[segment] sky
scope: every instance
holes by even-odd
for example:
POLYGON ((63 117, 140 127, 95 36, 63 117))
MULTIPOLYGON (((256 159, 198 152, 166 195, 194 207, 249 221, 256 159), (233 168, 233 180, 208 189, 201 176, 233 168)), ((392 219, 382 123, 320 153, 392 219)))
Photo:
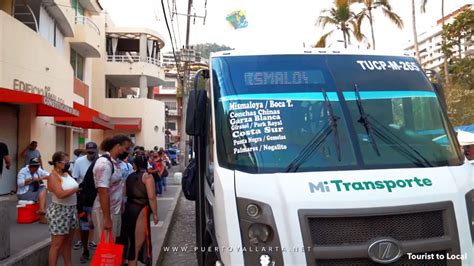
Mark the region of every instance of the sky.
MULTIPOLYGON (((316 21, 322 10, 331 8, 334 0, 193 0, 192 14, 199 16, 207 14, 204 26, 202 18, 196 18, 194 23, 191 19, 190 40, 190 45, 201 43, 215 43, 242 50, 275 48, 276 49, 301 49, 315 44, 320 36, 332 29, 329 25, 326 29, 316 26, 316 21), (234 10, 241 10, 245 11, 248 27, 240 29, 234 29, 226 20, 226 16, 234 10)), ((133 0, 133 5, 131 0, 100 0, 101 5, 110 15, 116 26, 122 26, 133 27, 137 26, 150 28, 160 33, 165 39, 164 51, 171 51, 171 44, 164 17, 160 0, 133 0)), ((404 23, 404 29, 400 30, 395 26, 382 14, 381 10, 374 10, 374 29, 377 49, 394 51, 403 49, 413 38, 411 10, 411 0, 392 0, 391 3, 394 11, 401 16, 404 23)), ((176 41, 178 48, 186 44, 186 17, 181 15, 174 15, 170 22, 170 12, 175 4, 177 13, 186 14, 189 0, 163 0, 170 25, 176 37, 176 41)), ((426 13, 420 14, 420 0, 415 0, 417 16, 417 30, 419 34, 430 29, 441 16, 441 0, 429 0, 426 13)), ((445 0, 445 13, 447 14, 466 4, 474 4, 474 0, 445 0)), ((326 44, 334 48, 342 48, 342 33, 336 30, 326 44)), ((366 20, 362 32, 370 39, 370 29, 366 20)), ((362 5, 353 5, 354 11, 359 11, 362 5)), ((354 46, 364 47, 367 45, 355 43, 354 46)))

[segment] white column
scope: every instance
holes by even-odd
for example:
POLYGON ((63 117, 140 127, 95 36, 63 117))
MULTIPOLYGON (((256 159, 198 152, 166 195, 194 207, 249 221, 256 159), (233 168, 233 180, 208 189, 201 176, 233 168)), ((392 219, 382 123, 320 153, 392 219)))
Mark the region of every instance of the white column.
POLYGON ((140 87, 140 98, 148 98, 148 92, 147 81, 147 77, 143 75, 141 75, 139 79, 140 87))
POLYGON ((140 56, 140 61, 145 62, 146 62, 147 58, 147 39, 146 34, 142 33, 140 36, 140 52, 139 50, 140 56))

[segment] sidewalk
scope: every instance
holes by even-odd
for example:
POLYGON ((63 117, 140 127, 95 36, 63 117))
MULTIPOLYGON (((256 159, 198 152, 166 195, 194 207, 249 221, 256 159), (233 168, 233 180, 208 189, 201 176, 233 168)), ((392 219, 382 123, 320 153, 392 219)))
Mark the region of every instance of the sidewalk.
MULTIPOLYGON (((10 224, 10 244, 11 248, 10 257, 0 261, 0 266, 5 265, 36 265, 40 266, 47 265, 47 257, 50 241, 50 236, 47 225, 36 222, 31 224, 19 224, 16 222, 17 212, 16 207, 17 199, 15 195, 0 198, 0 201, 8 201, 8 208, 7 208, 10 224)), ((181 191, 181 185, 174 182, 174 173, 179 170, 179 166, 173 166, 169 171, 167 191, 164 192, 161 197, 157 197, 158 201, 158 213, 160 221, 157 225, 152 224, 151 232, 152 236, 152 241, 154 265, 156 265, 156 261, 159 255, 159 251, 161 250, 169 229, 170 225, 181 191)), ((82 249, 78 250, 73 250, 73 265, 89 265, 79 263, 79 259, 82 253, 82 249)), ((60 259, 60 265, 62 265, 62 259, 60 259)))

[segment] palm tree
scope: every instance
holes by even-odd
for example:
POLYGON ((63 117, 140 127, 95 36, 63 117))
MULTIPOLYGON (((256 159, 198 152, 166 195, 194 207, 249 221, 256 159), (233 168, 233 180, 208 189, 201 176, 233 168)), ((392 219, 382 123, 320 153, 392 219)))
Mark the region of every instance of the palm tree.
MULTIPOLYGON (((349 0, 336 0, 334 7, 330 9, 326 9, 321 12, 323 15, 319 16, 316 25, 324 27, 330 25, 337 27, 335 28, 342 31, 344 43, 344 47, 347 48, 347 44, 352 42, 350 40, 352 35, 359 41, 364 40, 365 36, 361 33, 360 28, 360 24, 357 23, 357 15, 350 10, 350 5, 349 0)), ((325 47, 327 37, 331 35, 334 31, 334 29, 329 32, 325 34, 321 37, 315 47, 325 47)))
POLYGON ((368 19, 370 24, 372 40, 372 47, 375 51, 375 40, 373 24, 373 17, 372 10, 377 8, 381 8, 385 16, 394 24, 399 28, 403 30, 403 21, 399 15, 392 11, 392 8, 388 0, 350 0, 351 3, 362 3, 366 6, 359 17, 360 24, 364 18, 368 19))
MULTIPOLYGON (((417 37, 416 22, 415 2, 415 0, 412 0, 412 18, 413 26, 412 24, 413 29, 414 39, 414 43, 415 53, 417 61, 421 64, 421 60, 419 50, 417 37)), ((427 0, 423 0, 423 1, 425 4, 427 0)), ((422 6, 423 8, 423 3, 422 6)))

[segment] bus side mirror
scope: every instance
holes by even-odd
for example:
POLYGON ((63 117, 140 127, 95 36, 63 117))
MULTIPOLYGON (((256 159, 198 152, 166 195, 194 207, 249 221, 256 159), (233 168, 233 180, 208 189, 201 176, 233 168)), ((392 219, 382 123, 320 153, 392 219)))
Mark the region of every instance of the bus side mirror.
POLYGON ((189 93, 186 116, 186 134, 193 136, 201 136, 205 135, 206 131, 207 104, 207 94, 205 90, 191 90, 189 93))

